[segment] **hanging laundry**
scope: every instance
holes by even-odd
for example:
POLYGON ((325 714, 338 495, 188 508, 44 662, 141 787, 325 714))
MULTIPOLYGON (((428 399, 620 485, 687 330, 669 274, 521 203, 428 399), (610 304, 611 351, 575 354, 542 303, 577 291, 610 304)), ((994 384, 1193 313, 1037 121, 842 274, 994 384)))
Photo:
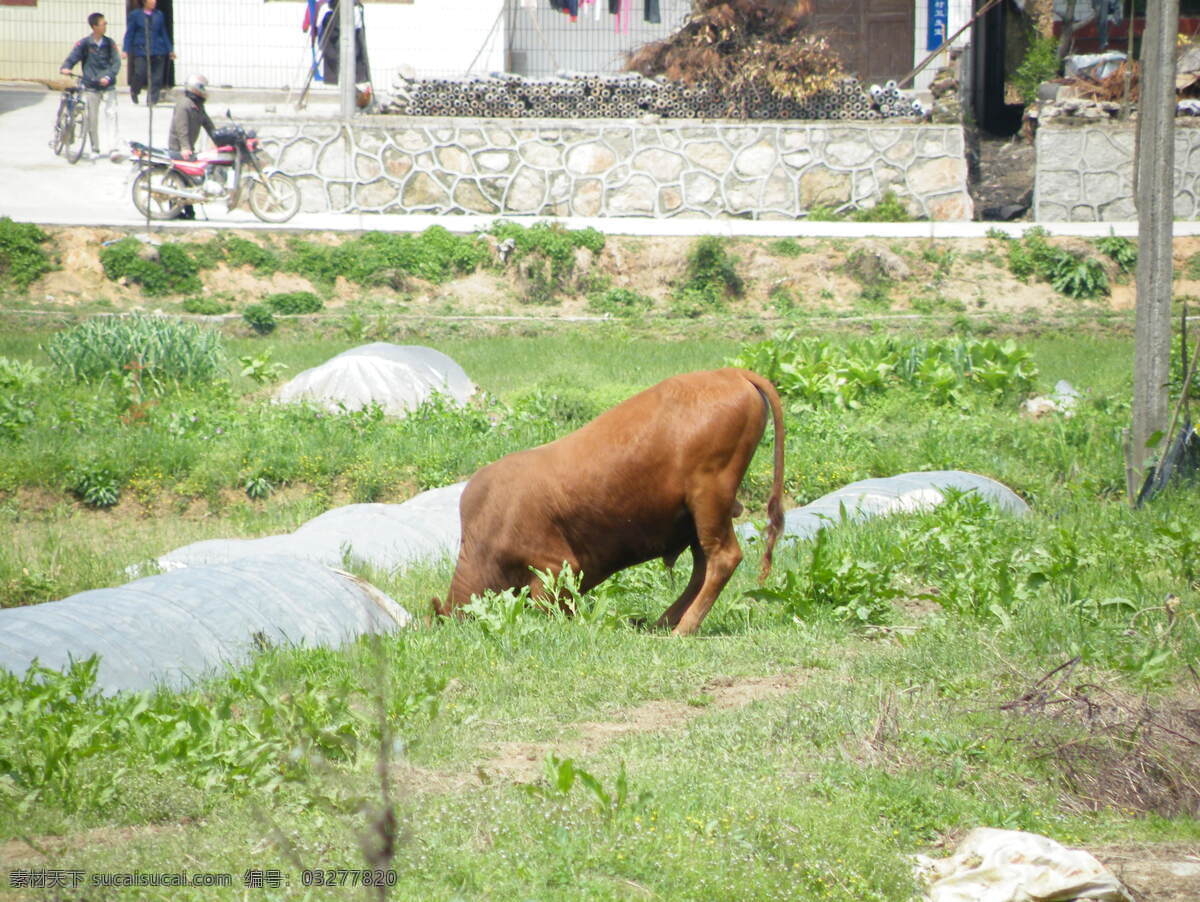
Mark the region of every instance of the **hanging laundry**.
POLYGON ((619 0, 620 6, 619 10, 616 16, 615 27, 616 33, 629 33, 632 13, 632 0, 619 0))

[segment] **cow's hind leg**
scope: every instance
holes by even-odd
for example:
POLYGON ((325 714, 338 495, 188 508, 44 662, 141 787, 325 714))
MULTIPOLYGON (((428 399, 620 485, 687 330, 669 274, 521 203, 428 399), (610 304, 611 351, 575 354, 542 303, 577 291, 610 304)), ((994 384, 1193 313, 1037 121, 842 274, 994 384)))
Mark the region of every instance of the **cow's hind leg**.
POLYGON ((695 541, 691 547, 693 559, 693 568, 691 576, 687 585, 676 601, 664 612, 656 623, 656 627, 668 626, 673 629, 677 627, 683 614, 692 603, 704 582, 706 567, 706 560, 702 547, 695 541))
POLYGON ((697 630, 741 560, 742 553, 734 534, 730 511, 732 507, 729 501, 709 498, 692 508, 699 544, 702 549, 705 563, 702 583, 692 601, 682 613, 673 630, 674 635, 689 635, 697 630))

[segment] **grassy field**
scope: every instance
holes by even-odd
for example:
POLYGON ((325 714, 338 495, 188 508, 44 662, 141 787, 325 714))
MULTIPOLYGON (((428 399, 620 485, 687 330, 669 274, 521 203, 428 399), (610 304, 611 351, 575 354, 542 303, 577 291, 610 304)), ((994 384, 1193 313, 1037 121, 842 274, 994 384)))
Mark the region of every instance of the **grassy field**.
MULTIPOLYGON (((399 423, 368 413, 328 416, 269 404, 273 385, 351 345, 343 335, 287 325, 265 338, 225 337, 221 376, 192 384, 116 371, 97 381, 67 380, 50 350, 65 332, 13 331, 0 337, 6 393, 0 420, 0 604, 32 604, 124 580, 123 569, 198 538, 288 531, 333 504, 397 499, 466 477, 487 460, 568 432, 620 399, 674 372, 718 366, 740 354, 776 364, 788 397, 786 493, 794 506, 860 478, 924 469, 968 469, 1003 481, 1032 504, 1031 516, 1014 519, 964 496, 936 510, 830 530, 823 539, 783 548, 765 589, 757 587, 755 545, 694 639, 676 640, 633 624, 661 613, 686 581, 687 560, 672 574, 656 563, 624 572, 578 603, 578 617, 547 616, 503 595, 479 602, 476 617, 331 650, 266 649, 247 670, 187 692, 104 699, 89 690, 89 670, 0 682, 0 869, 71 868, 89 872, 228 872, 231 888, 78 889, 53 898, 347 898, 376 890, 308 885, 378 867, 396 880, 380 894, 397 899, 762 899, 909 900, 916 893, 911 860, 978 825, 1034 830, 1071 845, 1200 844, 1196 670, 1200 644, 1200 538, 1192 489, 1171 492, 1138 512, 1125 503, 1120 431, 1128 423, 1133 344, 1125 334, 1092 330, 1020 336, 1013 347, 971 345, 968 338, 785 336, 757 347, 732 325, 701 318, 669 342, 632 323, 486 334, 464 328, 426 341, 457 359, 487 395, 465 413, 434 404, 399 423), (1067 378, 1083 395, 1074 417, 1021 418, 1018 401, 1067 378), (963 352, 1000 355, 963 374, 951 364, 963 352)), ((416 612, 449 583, 450 562, 434 568, 363 575, 416 612)), ((751 516, 761 515, 769 484, 769 454, 759 452, 741 493, 751 516)))

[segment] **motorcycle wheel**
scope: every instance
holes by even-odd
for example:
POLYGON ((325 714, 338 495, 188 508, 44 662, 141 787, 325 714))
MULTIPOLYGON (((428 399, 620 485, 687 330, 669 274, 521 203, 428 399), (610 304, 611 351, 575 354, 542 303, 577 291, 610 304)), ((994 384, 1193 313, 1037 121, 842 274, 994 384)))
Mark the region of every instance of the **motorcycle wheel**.
POLYGON ((291 219, 299 209, 301 201, 300 191, 296 181, 290 176, 279 172, 268 175, 265 183, 256 179, 251 185, 248 198, 251 210, 262 221, 273 223, 282 223, 291 219))
POLYGON ((135 206, 142 215, 154 220, 169 220, 179 216, 186 202, 180 198, 156 193, 156 188, 163 187, 175 190, 188 190, 188 186, 181 175, 174 170, 160 167, 140 171, 132 184, 132 198, 135 206))
POLYGON ((86 105, 82 102, 78 102, 74 107, 71 113, 66 137, 64 154, 69 163, 75 164, 82 156, 87 140, 86 105))

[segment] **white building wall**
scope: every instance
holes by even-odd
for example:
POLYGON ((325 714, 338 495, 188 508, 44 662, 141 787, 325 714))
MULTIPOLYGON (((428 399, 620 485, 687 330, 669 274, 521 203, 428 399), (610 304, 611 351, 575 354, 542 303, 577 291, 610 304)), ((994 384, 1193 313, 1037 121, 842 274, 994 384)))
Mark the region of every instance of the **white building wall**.
MULTIPOLYGON (((307 4, 299 2, 261 2, 257 0, 207 0, 203 3, 179 3, 175 20, 177 74, 181 79, 192 70, 203 72, 215 86, 289 88, 303 84, 312 58, 309 37, 302 29, 307 4)), ((364 5, 366 43, 373 81, 379 91, 386 93, 402 66, 420 76, 447 77, 463 75, 475 59, 474 72, 504 69, 504 31, 502 18, 503 0, 421 0, 411 3, 368 3, 364 5)))
MULTIPOLYGON (((311 58, 309 37, 302 29, 306 4, 295 0, 202 0, 173 0, 177 82, 192 72, 203 72, 214 85, 241 88, 297 88, 303 84, 311 58)), ((452 77, 464 75, 473 60, 476 74, 505 69, 504 0, 416 0, 410 3, 366 1, 365 10, 367 45, 374 84, 385 94, 402 65, 423 76, 452 77)), ((40 0, 37 7, 0 6, 0 78, 53 78, 74 41, 88 33, 87 14, 100 10, 109 21, 108 33, 120 46, 125 30, 124 0, 111 5, 103 0, 40 0)))
POLYGON ((125 29, 124 0, 109 3, 104 0, 39 0, 38 6, 0 6, 0 78, 51 79, 58 77, 59 66, 69 53, 75 41, 90 33, 86 18, 93 12, 102 12, 109 22, 107 34, 120 45, 125 29))
MULTIPOLYGON (((939 0, 915 0, 914 35, 914 67, 924 60, 931 52, 928 48, 928 25, 931 6, 939 0)), ((948 20, 947 36, 952 35, 968 22, 973 13, 971 0, 941 0, 947 6, 948 20)), ((911 88, 917 90, 926 90, 932 81, 937 69, 949 62, 947 52, 943 52, 915 77, 911 88)), ((956 48, 965 48, 970 40, 971 31, 967 30, 949 46, 956 48)))

